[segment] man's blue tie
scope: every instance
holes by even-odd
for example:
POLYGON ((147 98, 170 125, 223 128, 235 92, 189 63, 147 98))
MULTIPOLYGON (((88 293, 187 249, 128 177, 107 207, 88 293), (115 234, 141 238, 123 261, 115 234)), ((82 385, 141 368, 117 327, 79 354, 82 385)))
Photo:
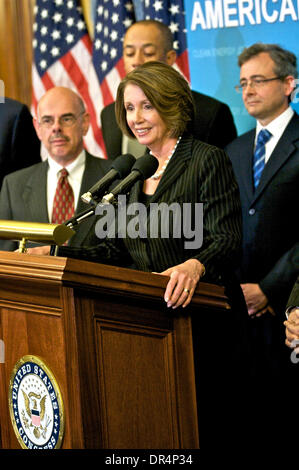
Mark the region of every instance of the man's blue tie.
POLYGON ((261 176, 263 170, 265 165, 265 145, 268 141, 272 135, 267 129, 263 129, 259 132, 258 136, 255 150, 254 154, 253 167, 253 175, 254 189, 258 186, 261 176))

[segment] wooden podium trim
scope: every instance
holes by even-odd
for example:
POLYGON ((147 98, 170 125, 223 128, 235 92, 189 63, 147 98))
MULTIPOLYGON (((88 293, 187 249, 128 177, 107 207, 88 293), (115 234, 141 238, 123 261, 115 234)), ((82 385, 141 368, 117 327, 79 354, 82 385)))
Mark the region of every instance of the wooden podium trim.
MULTIPOLYGON (((168 281, 167 277, 156 274, 96 263, 75 260, 70 258, 43 256, 37 256, 8 252, 1 252, 0 267, 0 279, 4 274, 6 277, 13 276, 13 278, 19 277, 24 280, 23 278, 44 280, 48 283, 52 281, 53 285, 70 285, 79 287, 88 284, 94 288, 105 288, 109 291, 119 290, 133 296, 138 295, 163 298, 165 288, 168 281)), ((198 286, 192 299, 193 304, 198 305, 222 309, 229 310, 230 306, 227 300, 223 287, 210 284, 201 281, 198 286)))

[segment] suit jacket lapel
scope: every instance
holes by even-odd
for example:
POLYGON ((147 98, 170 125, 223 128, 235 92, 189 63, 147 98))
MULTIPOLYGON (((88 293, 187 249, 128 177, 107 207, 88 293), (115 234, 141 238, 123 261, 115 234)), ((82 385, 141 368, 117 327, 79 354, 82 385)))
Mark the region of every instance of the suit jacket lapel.
POLYGON ((241 163, 240 168, 241 184, 245 191, 249 200, 253 200, 252 199, 254 195, 253 184, 253 169, 252 171, 253 163, 254 142, 255 136, 255 130, 251 130, 246 137, 242 143, 240 147, 240 157, 241 163))
POLYGON ((260 183, 256 190, 254 196, 254 200, 262 194, 264 190, 271 180, 288 159, 296 148, 294 142, 299 139, 299 117, 296 115, 294 115, 287 127, 285 131, 275 147, 271 156, 265 167, 261 177, 260 183))
POLYGON ((37 166, 33 172, 24 189, 23 196, 24 203, 26 214, 25 213, 26 220, 33 221, 37 221, 43 223, 49 223, 47 203, 47 174, 48 164, 46 161, 37 166))
POLYGON ((182 173, 188 164, 188 162, 191 158, 192 152, 192 147, 193 137, 187 136, 183 137, 170 161, 167 166, 165 171, 155 192, 150 202, 155 202, 174 182, 182 173))
MULTIPOLYGON (((81 195, 88 191, 95 182, 95 172, 99 172, 98 166, 95 167, 93 157, 86 151, 86 158, 85 167, 81 184, 80 194, 81 195)), ((83 241, 91 229, 94 222, 94 217, 90 217, 83 220, 79 225, 75 226, 74 230, 78 233, 70 239, 70 244, 80 245, 83 241), (82 227, 82 230, 78 228, 82 227)), ((77 204, 76 211, 77 215, 82 212, 89 208, 83 201, 82 202, 80 195, 77 204)))
POLYGON ((92 167, 92 163, 91 156, 86 151, 86 158, 85 167, 82 179, 81 184, 78 202, 77 201, 76 214, 77 214, 87 209, 87 204, 82 201, 80 196, 89 190, 89 189, 94 183, 93 184, 94 178, 94 171, 92 167))

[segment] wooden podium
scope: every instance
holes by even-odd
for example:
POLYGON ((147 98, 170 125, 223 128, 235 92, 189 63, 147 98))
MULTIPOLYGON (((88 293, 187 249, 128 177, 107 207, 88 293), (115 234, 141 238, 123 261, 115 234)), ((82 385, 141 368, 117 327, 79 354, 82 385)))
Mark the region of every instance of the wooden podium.
POLYGON ((8 403, 9 385, 12 370, 17 361, 25 355, 35 355, 43 359, 54 374, 61 391, 64 408, 64 435, 61 447, 67 449, 105 448, 111 449, 194 449, 199 447, 191 317, 194 313, 224 311, 229 309, 223 288, 201 282, 188 309, 168 310, 163 299, 167 278, 163 276, 66 258, 37 256, 0 251, 0 337, 5 350, 4 362, 0 363, 0 447, 7 449, 20 448, 11 420, 8 403))

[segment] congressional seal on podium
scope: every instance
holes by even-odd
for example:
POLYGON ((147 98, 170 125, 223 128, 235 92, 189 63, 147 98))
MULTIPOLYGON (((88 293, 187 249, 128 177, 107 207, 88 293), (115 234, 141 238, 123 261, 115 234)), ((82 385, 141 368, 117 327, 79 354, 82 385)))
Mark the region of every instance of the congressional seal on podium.
POLYGON ((40 357, 29 355, 25 355, 15 365, 12 372, 9 387, 9 403, 10 415, 13 427, 18 440, 22 448, 31 449, 59 449, 62 443, 64 432, 64 410, 62 398, 58 385, 54 376, 49 368, 40 357))

